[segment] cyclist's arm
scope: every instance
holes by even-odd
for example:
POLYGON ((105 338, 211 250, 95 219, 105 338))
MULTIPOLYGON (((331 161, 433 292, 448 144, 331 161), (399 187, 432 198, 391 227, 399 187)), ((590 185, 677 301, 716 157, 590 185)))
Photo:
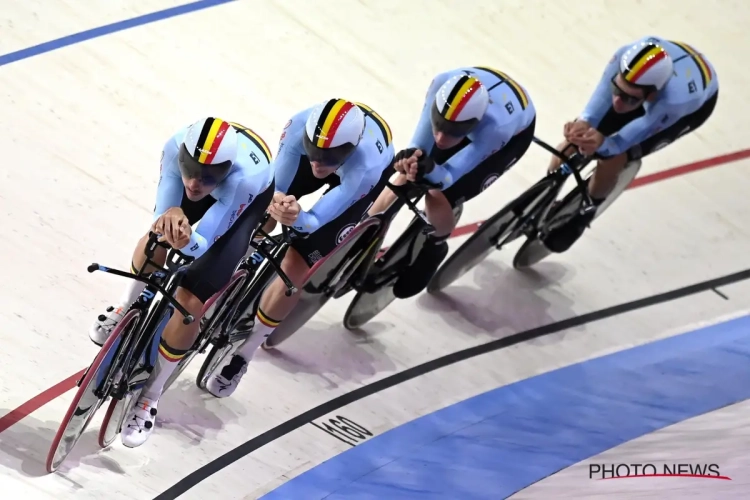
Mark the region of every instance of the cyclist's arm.
MULTIPOLYGON (((247 202, 251 195, 256 200, 262 188, 256 179, 238 176, 237 180, 228 178, 224 182, 231 183, 221 188, 226 188, 227 195, 222 196, 212 205, 194 228, 188 244, 179 251, 188 256, 198 258, 222 235, 240 218, 240 210, 245 211, 250 209, 247 202)), ((257 201, 251 201, 251 205, 257 201)))
POLYGON ((165 145, 162 154, 160 177, 157 189, 156 202, 153 217, 154 222, 170 208, 180 206, 183 199, 184 189, 177 161, 178 147, 172 138, 165 145))
POLYGON ((292 117, 289 124, 285 129, 280 140, 278 152, 273 162, 273 166, 275 173, 275 190, 286 194, 292 183, 300 166, 301 157, 305 154, 302 144, 302 134, 304 134, 305 119, 299 114, 292 117))
POLYGON ((425 179, 433 183, 442 183, 442 190, 445 190, 491 155, 504 147, 513 138, 510 127, 491 125, 477 132, 477 138, 453 156, 446 162, 440 165, 435 165, 433 171, 425 176, 425 179))
POLYGON ((590 126, 597 127, 612 105, 612 98, 611 79, 615 77, 619 70, 619 62, 620 58, 625 51, 625 47, 621 47, 615 53, 605 68, 599 82, 586 106, 578 119, 587 122, 590 126))
POLYGON ((670 106, 663 102, 659 102, 654 105, 652 105, 646 114, 632 121, 626 125, 616 133, 606 138, 597 151, 598 154, 608 157, 618 155, 624 153, 634 146, 642 142, 659 131, 667 128, 674 124, 682 115, 680 107, 670 106))
POLYGON ((352 205, 366 195, 379 178, 381 172, 377 171, 378 179, 374 179, 372 174, 376 169, 359 168, 347 172, 342 178, 340 184, 323 195, 309 211, 301 211, 293 226, 295 230, 306 233, 311 233, 337 217, 352 205))

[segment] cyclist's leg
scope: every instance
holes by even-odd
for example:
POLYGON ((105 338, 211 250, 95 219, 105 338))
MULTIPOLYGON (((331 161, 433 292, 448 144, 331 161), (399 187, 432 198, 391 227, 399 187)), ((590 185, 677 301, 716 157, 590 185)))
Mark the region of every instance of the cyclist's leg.
MULTIPOLYGON (((145 284, 135 280, 127 280, 126 286, 116 304, 109 306, 104 314, 99 315, 90 328, 89 335, 92 341, 101 347, 114 328, 145 288, 145 284)), ((180 206, 191 225, 197 222, 214 203, 215 199, 209 196, 197 202, 190 201, 183 193, 183 198, 180 206)), ((140 239, 135 248, 131 262, 131 272, 136 273, 144 265, 146 258, 145 253, 145 247, 148 240, 148 231, 140 239)), ((163 247, 157 247, 152 260, 160 265, 164 264, 167 252, 163 247)), ((150 266, 144 272, 154 271, 150 266)))
MULTIPOLYGON (((302 157, 299 164, 289 185, 284 194, 293 196, 298 200, 305 196, 316 192, 322 188, 328 186, 326 192, 332 189, 340 184, 340 179, 336 174, 332 174, 325 178, 321 179, 314 176, 311 165, 306 157, 302 157)), ((239 320, 232 334, 246 334, 251 332, 254 327, 258 298, 242 312, 239 320)), ((277 225, 277 221, 270 217, 262 229, 267 233, 273 231, 277 225)))
POLYGON ((634 160, 639 160, 662 149, 698 129, 708 120, 713 113, 718 99, 718 90, 714 95, 709 98, 701 107, 694 112, 683 117, 671 126, 651 136, 635 147, 628 152, 630 158, 634 160))
POLYGON ((176 311, 167 323, 161 337, 155 366, 149 378, 143 387, 140 397, 122 429, 122 441, 126 446, 133 447, 143 444, 152 431, 157 407, 164 385, 174 371, 178 363, 193 344, 199 331, 200 323, 200 316, 204 303, 222 288, 230 279, 237 264, 246 253, 252 232, 257 227, 273 197, 274 187, 273 183, 264 192, 257 196, 227 232, 223 235, 200 257, 191 264, 175 294, 176 300, 197 320, 189 325, 183 324, 183 316, 176 311))
MULTIPOLYGON (((233 393, 253 356, 260 346, 292 311, 299 301, 300 294, 296 293, 289 297, 285 295, 286 287, 282 280, 276 277, 263 293, 258 306, 254 322, 253 334, 249 336, 230 359, 225 360, 208 382, 207 390, 217 397, 228 397, 233 393)), ((385 171, 379 182, 366 196, 359 200, 337 217, 303 239, 296 239, 288 250, 281 264, 281 268, 290 280, 300 289, 303 285, 303 280, 315 263, 327 256, 336 248, 367 214, 367 210, 384 187, 390 173, 385 171)))
MULTIPOLYGON (((227 397, 231 395, 239 384, 255 351, 270 334, 292 310, 299 300, 300 294, 296 293, 289 297, 285 296, 286 286, 280 278, 276 277, 266 288, 262 294, 253 321, 252 333, 237 349, 232 356, 227 356, 215 370, 206 384, 206 390, 217 397, 227 397)), ((281 263, 281 268, 286 275, 298 289, 302 286, 302 281, 312 266, 311 259, 303 257, 297 249, 289 247, 281 263)), ((317 231, 308 237, 315 239, 317 231)))
POLYGON ((448 253, 447 240, 455 227, 454 209, 474 198, 486 189, 517 162, 519 161, 529 148, 534 136, 535 119, 528 127, 514 136, 503 148, 487 158, 476 167, 444 191, 431 190, 425 197, 425 206, 428 219, 437 231, 428 236, 415 262, 403 273, 393 287, 393 293, 398 298, 407 298, 415 295, 425 288, 448 253))

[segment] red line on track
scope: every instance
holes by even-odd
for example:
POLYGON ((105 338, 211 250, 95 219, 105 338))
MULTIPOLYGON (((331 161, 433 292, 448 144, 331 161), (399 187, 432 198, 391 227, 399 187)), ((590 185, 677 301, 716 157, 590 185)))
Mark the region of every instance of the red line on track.
POLYGON ((628 476, 615 476, 607 478, 600 478, 600 480, 620 479, 627 478, 649 478, 658 477, 681 478, 697 478, 708 479, 731 480, 731 478, 727 476, 717 476, 702 474, 679 474, 676 473, 672 474, 643 474, 628 476))
MULTIPOLYGON (((747 149, 703 160, 635 178, 628 186, 627 190, 640 187, 701 170, 718 166, 733 162, 742 160, 750 157, 750 149, 747 149)), ((458 227, 451 233, 451 238, 463 236, 472 233, 477 230, 483 221, 479 221, 458 227)))
POLYGON ((49 402, 55 399, 74 387, 85 370, 82 370, 77 373, 58 383, 24 403, 17 408, 0 418, 0 434, 16 423, 49 402))
MULTIPOLYGON (((633 180, 627 189, 640 187, 701 170, 742 160, 750 157, 750 148, 735 152, 676 167, 637 178, 633 180)), ((22 419, 51 401, 61 396, 66 392, 74 388, 83 371, 83 370, 56 384, 43 392, 24 403, 4 416, 0 418, 0 434, 22 419)), ((452 232, 451 237, 457 237, 473 233, 483 221, 473 223, 458 227, 452 232)))
POLYGON ((718 166, 748 158, 750 158, 750 149, 739 151, 707 159, 684 165, 636 178, 629 184, 628 189, 639 187, 701 170, 718 166))

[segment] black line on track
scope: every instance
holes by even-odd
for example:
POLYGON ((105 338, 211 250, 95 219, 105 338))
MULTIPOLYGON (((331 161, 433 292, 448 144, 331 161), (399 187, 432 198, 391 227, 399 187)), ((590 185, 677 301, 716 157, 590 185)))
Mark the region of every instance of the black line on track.
POLYGON ((691 285, 584 314, 515 334, 480 345, 452 353, 410 368, 344 394, 296 416, 253 438, 189 474, 170 488, 156 496, 153 500, 174 500, 207 478, 262 447, 323 416, 361 399, 417 377, 461 361, 494 351, 565 330, 626 313, 708 291, 714 291, 718 287, 750 279, 750 269, 691 285))
POLYGON ((713 293, 714 292, 721 297, 726 300, 729 300, 729 297, 725 294, 720 291, 716 288, 712 288, 713 293))

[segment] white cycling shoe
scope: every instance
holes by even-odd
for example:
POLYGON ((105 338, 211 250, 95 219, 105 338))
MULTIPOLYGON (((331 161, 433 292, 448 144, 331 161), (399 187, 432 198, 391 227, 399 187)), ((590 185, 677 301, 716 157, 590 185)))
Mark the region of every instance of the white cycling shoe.
POLYGON ((228 357, 218 366, 210 377, 206 385, 207 391, 218 398, 222 398, 231 396, 239 384, 247 370, 248 362, 241 356, 236 354, 228 357))
POLYGON ((153 400, 141 395, 135 405, 123 423, 121 434, 121 438, 123 445, 129 448, 134 448, 140 446, 145 443, 153 431, 157 412, 158 400, 153 400))
POLYGON ((101 347, 109 337, 114 329, 128 310, 123 306, 109 306, 106 310, 106 314, 100 314, 89 330, 90 339, 96 344, 101 347))

